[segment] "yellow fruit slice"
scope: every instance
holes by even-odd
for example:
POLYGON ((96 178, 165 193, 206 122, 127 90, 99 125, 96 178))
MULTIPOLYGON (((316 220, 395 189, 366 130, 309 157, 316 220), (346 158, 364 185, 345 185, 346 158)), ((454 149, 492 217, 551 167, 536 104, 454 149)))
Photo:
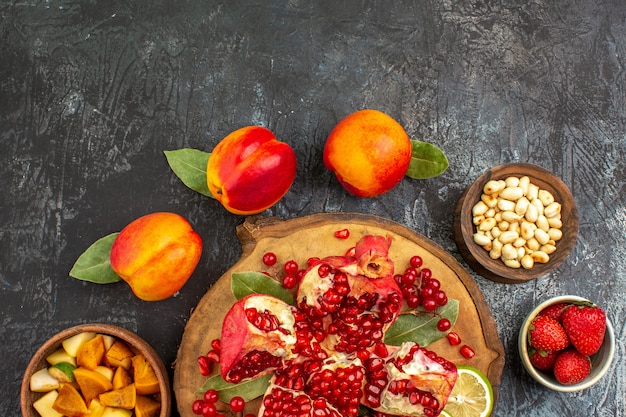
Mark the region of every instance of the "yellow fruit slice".
POLYGON ((444 410, 449 416, 456 417, 486 417, 490 416, 493 406, 494 399, 492 387, 489 381, 483 373, 474 367, 464 366, 458 366, 458 377, 444 410))
POLYGON ((136 401, 135 409, 135 413, 136 417, 158 417, 160 413, 161 407, 161 403, 149 397, 145 396, 137 396, 136 401))
POLYGON ((137 394, 142 395, 149 395, 158 393, 160 389, 158 379, 154 370, 143 354, 138 354, 132 358, 133 378, 136 388, 137 394))
POLYGON ((88 414, 88 409, 83 398, 77 390, 71 384, 66 384, 61 387, 58 396, 53 405, 53 409, 65 416, 72 417, 81 417, 88 414))

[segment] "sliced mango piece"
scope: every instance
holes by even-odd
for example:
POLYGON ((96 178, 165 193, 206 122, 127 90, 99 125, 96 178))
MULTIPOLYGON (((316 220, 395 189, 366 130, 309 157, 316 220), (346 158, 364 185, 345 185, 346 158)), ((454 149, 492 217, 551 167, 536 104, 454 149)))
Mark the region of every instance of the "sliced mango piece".
POLYGON ((161 409, 161 404, 157 401, 150 397, 144 396, 137 396, 136 401, 135 410, 135 417, 158 417, 160 413, 161 409))
POLYGON ((132 377, 126 369, 122 367, 118 367, 115 371, 112 381, 113 386, 113 390, 122 388, 132 383, 133 382, 132 377))
POLYGON ((99 395, 99 400, 104 406, 121 408, 131 410, 135 407, 136 401, 136 390, 134 384, 130 384, 122 388, 117 389, 103 393, 99 395))
POLYGON ((54 365, 61 362, 65 362, 70 363, 75 366, 76 364, 76 358, 70 355, 66 352, 64 348, 60 348, 52 353, 46 357, 46 361, 51 365, 54 365))
POLYGON ((102 335, 98 335, 82 344, 78 349, 76 357, 77 365, 93 370, 101 363, 105 353, 105 344, 102 335))
POLYGON ((106 407, 104 412, 101 417, 131 417, 133 412, 132 413, 132 410, 121 409, 123 408, 106 407))
POLYGON ((133 376, 134 383, 136 388, 137 394, 142 395, 149 395, 158 393, 160 389, 159 386, 159 382, 154 370, 143 354, 138 354, 132 358, 133 376))
POLYGON ((87 404, 93 399, 98 397, 102 392, 110 391, 113 387, 111 381, 97 371, 93 371, 85 368, 79 367, 74 370, 74 377, 79 386, 85 400, 87 404))
POLYGON ((64 384, 58 392, 58 395, 52 407, 55 410, 67 417, 82 417, 88 414, 88 409, 83 398, 77 390, 70 384, 64 384))
POLYGON ((38 413, 42 417, 63 417, 63 415, 52 408, 55 401, 58 396, 58 391, 54 390, 48 392, 38 399, 33 402, 33 406, 38 413))
POLYGON ((109 366, 118 367, 122 367, 126 369, 130 369, 132 358, 135 354, 128 346, 126 343, 118 339, 112 345, 107 351, 105 357, 106 361, 109 366))
POLYGON ((36 392, 46 392, 58 389, 60 388, 60 382, 50 374, 47 368, 44 368, 32 374, 30 378, 30 387, 31 391, 36 392))
POLYGON ((74 381, 73 370, 77 367, 69 362, 60 362, 54 365, 53 365, 48 368, 50 375, 62 383, 69 383, 74 381))
POLYGON ((96 336, 96 332, 81 332, 64 340, 62 343, 63 348, 71 357, 76 357, 79 349, 83 344, 92 339, 96 336))

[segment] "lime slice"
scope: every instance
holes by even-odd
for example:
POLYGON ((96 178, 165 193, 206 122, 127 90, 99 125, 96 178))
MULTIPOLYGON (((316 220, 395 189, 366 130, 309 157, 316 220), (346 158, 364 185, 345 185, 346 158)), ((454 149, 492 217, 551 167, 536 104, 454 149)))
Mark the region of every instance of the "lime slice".
POLYGON ((494 398, 491 384, 484 374, 476 368, 467 366, 458 366, 458 377, 446 404, 444 411, 453 417, 486 417, 490 415, 493 407, 494 398))

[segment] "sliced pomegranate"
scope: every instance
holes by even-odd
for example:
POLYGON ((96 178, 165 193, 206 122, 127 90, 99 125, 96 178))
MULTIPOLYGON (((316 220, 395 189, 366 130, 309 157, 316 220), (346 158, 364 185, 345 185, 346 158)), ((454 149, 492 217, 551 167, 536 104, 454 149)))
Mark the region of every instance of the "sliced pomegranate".
POLYGON ((443 409, 457 378, 457 369, 453 363, 439 356, 435 352, 422 348, 417 344, 410 341, 399 346, 386 346, 390 354, 384 358, 373 355, 365 361, 366 379, 362 400, 363 404, 381 413, 406 416, 438 416, 443 409))
POLYGON ((402 293, 393 277, 393 263, 388 256, 390 239, 372 236, 366 236, 355 245, 355 256, 334 256, 321 259, 312 265, 301 280, 297 295, 297 305, 310 319, 313 326, 320 332, 327 334, 321 344, 328 350, 349 353, 370 349, 377 343, 381 341, 384 333, 396 319, 402 306, 402 293))
POLYGON ((284 361, 290 359, 293 355, 293 349, 297 342, 296 334, 294 329, 295 321, 293 313, 293 307, 279 299, 268 295, 252 294, 237 301, 231 308, 225 316, 222 327, 220 362, 220 369, 223 379, 229 382, 237 383, 247 379, 266 374, 281 366, 284 361))

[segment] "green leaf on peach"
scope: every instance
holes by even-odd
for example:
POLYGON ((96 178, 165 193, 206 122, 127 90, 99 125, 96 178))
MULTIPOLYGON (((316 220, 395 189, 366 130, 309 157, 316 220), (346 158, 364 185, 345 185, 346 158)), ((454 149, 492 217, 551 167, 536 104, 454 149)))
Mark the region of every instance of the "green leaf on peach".
POLYGON ((250 294, 266 294, 280 299, 289 304, 295 304, 294 296, 276 280, 262 273, 252 271, 250 272, 237 272, 232 274, 231 289, 234 296, 238 299, 240 299, 250 294))
POLYGON ((426 179, 438 176, 448 168, 449 164, 447 157, 441 149, 432 144, 416 140, 411 140, 412 150, 412 156, 406 176, 416 179, 426 179))
POLYGON ((112 246, 119 233, 114 233, 99 239, 90 246, 86 251, 81 254, 73 266, 69 273, 70 276, 77 279, 99 284, 106 284, 121 281, 120 276, 115 273, 111 266, 110 259, 110 254, 112 246))
POLYGON ((214 198, 207 185, 207 168, 208 160, 211 154, 207 152, 189 148, 170 151, 164 151, 168 163, 173 171, 183 183, 189 188, 208 197, 214 198))
POLYGON ((236 384, 229 383, 223 380, 223 379, 219 373, 208 378, 204 384, 195 393, 202 395, 208 390, 211 389, 218 391, 220 400, 227 403, 235 396, 241 396, 245 401, 249 401, 264 394, 269 385, 272 374, 263 376, 236 384))
POLYGON ((445 318, 449 319, 453 327, 459 313, 459 301, 454 299, 449 299, 445 306, 439 307, 435 314, 431 312, 427 312, 420 307, 419 309, 401 314, 385 334, 384 342, 391 345, 400 345, 404 342, 412 341, 417 343, 421 346, 426 346, 444 337, 447 334, 437 329, 437 323, 440 319, 445 318))

